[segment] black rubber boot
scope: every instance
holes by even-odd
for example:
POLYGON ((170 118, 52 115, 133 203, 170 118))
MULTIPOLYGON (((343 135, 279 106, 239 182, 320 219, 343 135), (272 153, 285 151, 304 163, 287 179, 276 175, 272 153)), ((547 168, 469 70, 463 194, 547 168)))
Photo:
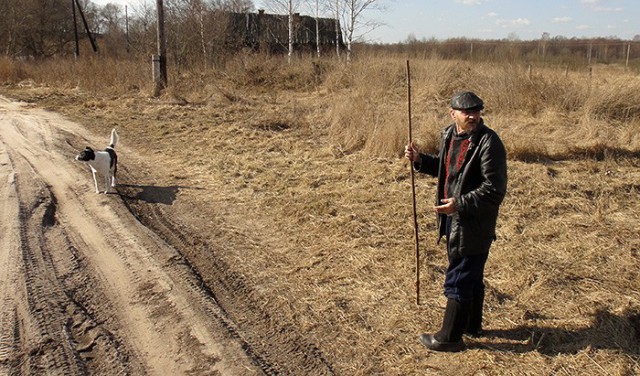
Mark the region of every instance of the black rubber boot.
POLYGON ((453 299, 448 299, 441 330, 434 334, 422 334, 419 341, 430 350, 448 352, 458 352, 464 350, 466 346, 462 339, 462 335, 468 323, 470 303, 459 302, 453 299))
POLYGON ((476 293, 471 303, 470 307, 469 320, 466 329, 464 333, 472 337, 478 337, 483 335, 482 323, 483 319, 483 307, 485 294, 483 289, 476 293))

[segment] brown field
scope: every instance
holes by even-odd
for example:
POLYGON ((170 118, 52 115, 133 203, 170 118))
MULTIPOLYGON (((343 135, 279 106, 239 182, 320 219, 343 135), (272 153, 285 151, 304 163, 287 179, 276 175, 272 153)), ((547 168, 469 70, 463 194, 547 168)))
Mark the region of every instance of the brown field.
POLYGON ((443 245, 436 245, 432 205, 435 181, 417 174, 416 185, 421 252, 421 306, 415 304, 415 262, 409 167, 400 156, 407 137, 406 61, 401 58, 359 59, 348 67, 333 61, 295 61, 290 67, 283 61, 246 56, 230 62, 220 71, 169 72, 170 86, 160 98, 151 98, 150 64, 133 62, 69 61, 26 65, 0 60, 0 94, 58 112, 81 124, 94 135, 106 139, 111 128, 118 128, 122 145, 147 161, 141 166, 121 154, 120 196, 139 220, 181 251, 236 326, 266 374, 415 375, 640 375, 640 200, 640 77, 617 66, 595 66, 593 72, 534 67, 530 75, 527 67, 437 60, 412 60, 413 138, 425 151, 434 151, 440 129, 447 124, 447 100, 455 90, 474 89, 486 102, 485 122, 500 133, 509 154, 509 188, 498 223, 498 237, 486 267, 487 292, 485 323, 489 336, 466 341, 471 349, 459 354, 428 353, 418 342, 418 334, 439 328, 445 302, 441 287, 446 260, 443 245))

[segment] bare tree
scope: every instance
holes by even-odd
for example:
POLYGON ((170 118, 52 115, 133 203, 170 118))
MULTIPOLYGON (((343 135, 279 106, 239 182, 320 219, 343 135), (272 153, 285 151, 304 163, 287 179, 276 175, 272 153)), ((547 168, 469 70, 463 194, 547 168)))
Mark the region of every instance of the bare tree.
POLYGON ((335 21, 336 19, 335 25, 336 31, 335 29, 336 39, 336 54, 338 58, 339 60, 340 58, 340 34, 341 36, 340 30, 341 26, 340 25, 340 13, 342 8, 341 7, 340 0, 334 0, 336 1, 335 6, 335 21))
POLYGON ((138 52, 144 55, 148 56, 154 53, 157 47, 156 44, 156 14, 155 4, 145 2, 137 7, 134 6, 131 12, 132 16, 129 23, 128 31, 129 45, 133 47, 138 52))
POLYGON ((73 41, 73 34, 68 31, 73 30, 71 14, 71 3, 66 1, 6 0, 1 0, 0 5, 0 42, 5 55, 14 56, 46 57, 63 54, 70 51, 73 41))
POLYGON ((321 54, 320 37, 320 33, 319 20, 320 16, 319 9, 319 0, 316 0, 315 24, 316 26, 316 45, 317 57, 320 58, 321 54))
POLYGON ((23 24, 20 20, 25 18, 27 14, 26 5, 22 2, 14 0, 10 0, 0 2, 0 43, 4 55, 11 56, 18 53, 19 45, 18 40, 23 24))
POLYGON ((315 22, 316 45, 317 55, 318 59, 321 55, 321 48, 320 27, 321 5, 326 9, 326 4, 322 4, 321 0, 306 0, 305 3, 307 8, 309 9, 310 13, 314 14, 315 22))
POLYGON ((103 34, 103 41, 101 47, 102 52, 117 54, 122 51, 122 46, 127 46, 127 43, 125 29, 125 15, 123 7, 112 3, 107 3, 104 7, 99 8, 95 11, 91 10, 91 12, 96 14, 93 17, 93 24, 96 25, 96 32, 103 34))
POLYGON ((293 52, 293 0, 288 0, 288 6, 289 10, 288 15, 288 62, 291 63, 291 60, 293 52))
POLYGON ((294 27, 294 15, 297 11, 300 4, 300 0, 269 0, 264 2, 268 8, 277 13, 284 13, 288 14, 288 61, 290 64, 293 53, 294 47, 293 43, 294 27))
POLYGON ((249 0, 211 0, 211 5, 213 9, 219 10, 227 12, 238 13, 248 13, 254 11, 255 7, 253 1, 249 0))
POLYGON ((341 22, 341 26, 344 32, 347 46, 347 61, 350 62, 352 57, 352 49, 353 43, 364 38, 365 35, 378 27, 382 26, 382 22, 372 19, 364 19, 364 13, 368 11, 384 10, 383 0, 342 0, 342 8, 340 0, 336 0, 335 9, 337 17, 341 22))
POLYGON ((179 67, 185 68, 196 61, 202 62, 206 57, 206 45, 204 44, 204 36, 206 32, 203 28, 203 12, 205 12, 206 6, 202 0, 166 0, 164 4, 165 6, 165 16, 166 40, 168 52, 172 57, 171 60, 179 67))

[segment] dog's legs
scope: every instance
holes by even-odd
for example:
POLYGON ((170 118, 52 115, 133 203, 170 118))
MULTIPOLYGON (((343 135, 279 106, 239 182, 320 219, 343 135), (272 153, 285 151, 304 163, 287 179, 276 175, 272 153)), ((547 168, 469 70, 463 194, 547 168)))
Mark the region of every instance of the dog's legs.
POLYGON ((94 182, 95 188, 96 193, 100 193, 97 181, 96 175, 96 171, 92 169, 92 174, 94 182))
MULTIPOLYGON (((114 159, 114 162, 111 177, 112 178, 111 183, 112 183, 112 187, 116 187, 116 177, 118 168, 117 159, 117 154, 114 159)), ((117 135, 116 136, 117 138, 117 135)))
POLYGON ((105 189, 104 193, 106 194, 110 192, 110 178, 108 174, 107 174, 104 179, 105 183, 105 189))

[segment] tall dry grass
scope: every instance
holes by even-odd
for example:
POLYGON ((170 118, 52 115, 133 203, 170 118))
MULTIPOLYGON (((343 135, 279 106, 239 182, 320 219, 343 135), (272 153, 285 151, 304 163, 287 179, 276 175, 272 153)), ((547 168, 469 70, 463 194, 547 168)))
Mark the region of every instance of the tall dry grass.
POLYGON ((62 89, 78 89, 86 92, 103 95, 114 95, 147 92, 151 92, 152 83, 150 82, 151 68, 151 63, 134 60, 104 58, 98 55, 88 55, 77 60, 66 58, 54 58, 46 60, 20 61, 11 60, 6 58, 0 58, 0 82, 7 84, 16 84, 27 80, 36 85, 55 87, 62 89))
MULTIPOLYGON (((415 140, 427 151, 435 150, 438 140, 437 131, 448 123, 447 107, 450 96, 459 89, 476 91, 486 101, 485 121, 503 135, 510 156, 524 160, 559 158, 592 148, 610 149, 613 154, 623 152, 636 153, 640 148, 640 81, 636 75, 614 67, 604 66, 570 72, 558 67, 541 68, 509 64, 505 65, 451 61, 432 58, 411 60, 412 119, 415 140)), ((227 60, 222 70, 202 68, 189 71, 177 71, 170 67, 169 88, 164 92, 187 102, 202 102, 221 95, 231 101, 242 100, 238 88, 276 99, 279 91, 322 92, 329 103, 326 114, 331 137, 337 149, 345 153, 363 150, 370 155, 387 157, 399 155, 408 133, 407 78, 405 60, 397 57, 369 57, 357 59, 348 66, 331 58, 311 60, 299 59, 288 65, 284 58, 255 55, 239 55, 227 60)), ((38 84, 80 89, 93 93, 148 95, 152 92, 151 61, 105 59, 98 56, 86 56, 76 61, 67 59, 27 62, 0 60, 0 82, 15 83, 29 79, 38 84)))
MULTIPOLYGON (((476 91, 487 102, 483 116, 488 124, 503 134, 510 157, 526 160, 562 158, 576 150, 600 147, 637 153, 640 148, 640 114, 638 110, 640 81, 636 75, 618 71, 612 79, 605 68, 596 70, 590 75, 588 70, 568 73, 563 69, 550 68, 537 70, 532 74, 527 67, 508 65, 501 66, 436 60, 412 60, 412 102, 413 123, 426 150, 435 150, 438 139, 433 131, 449 123, 447 112, 448 100, 453 93, 460 90, 476 91)), ((408 118, 406 107, 406 74, 401 61, 391 59, 387 61, 357 61, 351 68, 351 77, 345 99, 338 94, 337 104, 331 110, 332 132, 337 143, 346 145, 346 149, 362 149, 374 155, 390 156, 397 155, 406 139, 408 118)))

